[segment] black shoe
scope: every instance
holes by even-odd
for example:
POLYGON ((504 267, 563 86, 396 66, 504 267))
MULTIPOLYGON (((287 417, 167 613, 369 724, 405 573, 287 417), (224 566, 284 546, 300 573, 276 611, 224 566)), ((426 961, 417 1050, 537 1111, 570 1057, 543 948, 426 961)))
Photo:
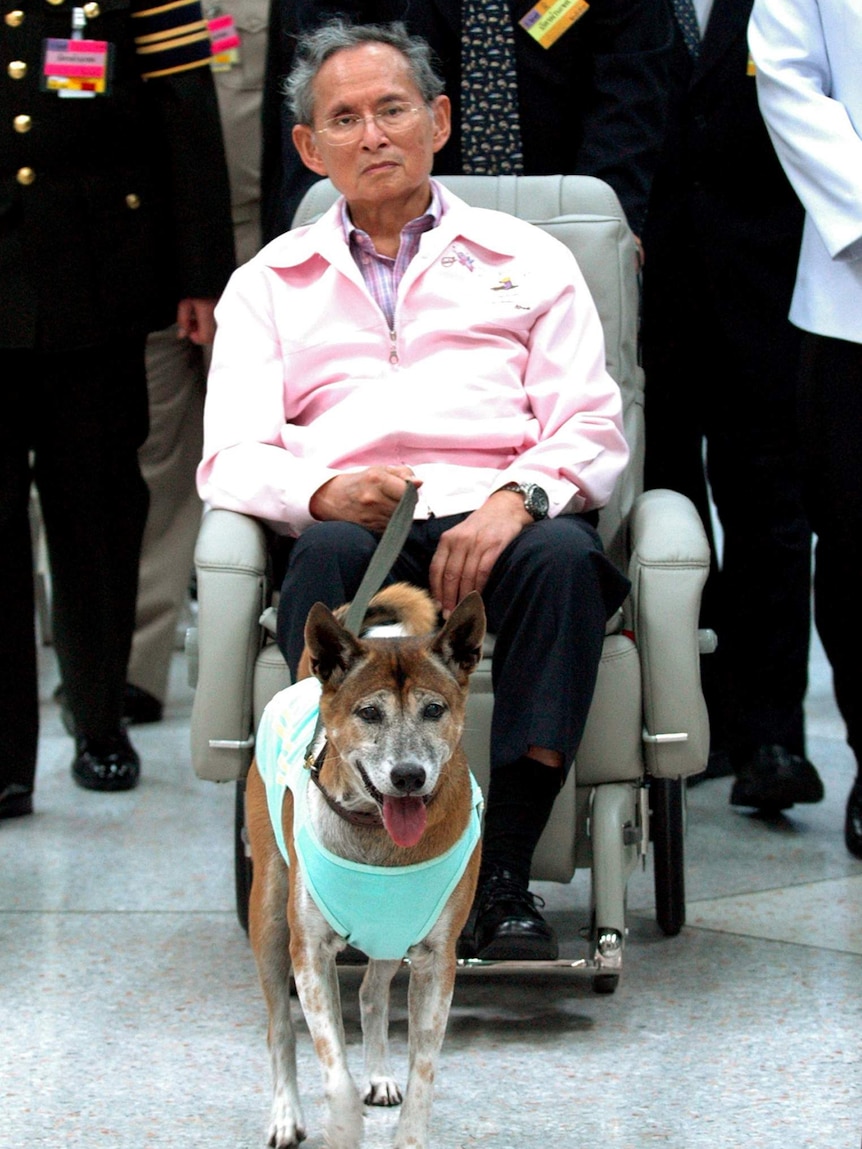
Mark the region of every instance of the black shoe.
POLYGON ((848 849, 855 857, 862 858, 862 778, 858 778, 854 784, 848 797, 845 824, 845 841, 848 849))
POLYGON ((127 682, 125 688, 123 710, 123 718, 127 725, 139 725, 160 722, 163 716, 163 703, 147 691, 127 682))
POLYGON ((556 960, 558 956, 558 943, 553 930, 538 912, 538 907, 544 907, 544 900, 533 894, 507 870, 495 869, 484 881, 477 893, 474 936, 475 956, 484 960, 556 960))
POLYGON ((138 783, 140 772, 140 758, 128 740, 124 729, 114 735, 103 739, 77 738, 77 753, 72 765, 72 773, 76 782, 85 789, 101 791, 117 791, 133 789, 138 783))
POLYGON ((813 764, 803 757, 791 753, 780 745, 761 746, 752 757, 739 770, 729 799, 732 805, 753 807, 766 812, 776 812, 790 808, 796 803, 816 803, 822 800, 824 793, 823 784, 813 764))
POLYGON ((0 820, 14 818, 29 815, 33 813, 32 788, 13 783, 7 786, 0 794, 0 820))

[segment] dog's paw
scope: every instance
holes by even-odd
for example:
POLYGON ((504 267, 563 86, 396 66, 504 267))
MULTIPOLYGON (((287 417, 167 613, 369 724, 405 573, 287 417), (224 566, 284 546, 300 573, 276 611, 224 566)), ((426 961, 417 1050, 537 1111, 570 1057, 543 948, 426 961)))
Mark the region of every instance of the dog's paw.
POLYGON ((379 1106, 396 1106, 402 1103, 402 1094, 394 1079, 387 1077, 373 1077, 369 1083, 363 1099, 366 1105, 379 1106))
POLYGON ((306 1137, 306 1132, 301 1120, 297 1121, 291 1111, 284 1110, 277 1113, 273 1111, 267 1143, 268 1149, 296 1149, 306 1137))

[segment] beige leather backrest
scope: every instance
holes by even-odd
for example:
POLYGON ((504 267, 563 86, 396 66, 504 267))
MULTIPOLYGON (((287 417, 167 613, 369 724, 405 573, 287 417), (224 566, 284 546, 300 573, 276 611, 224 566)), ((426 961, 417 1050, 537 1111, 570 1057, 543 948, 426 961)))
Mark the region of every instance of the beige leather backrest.
MULTIPOLYGON (((625 571, 627 563, 623 534, 626 518, 642 486, 644 434, 643 417, 643 373, 638 363, 637 342, 638 291, 635 242, 615 193, 605 182, 589 176, 444 176, 436 178, 456 195, 471 205, 503 211, 538 225, 564 243, 573 252, 595 300, 604 327, 607 369, 622 390, 625 432, 633 456, 608 505, 601 512, 600 530, 607 552, 625 571)), ((299 206, 293 221, 294 227, 311 222, 333 204, 338 193, 328 180, 319 181, 309 189, 299 206)))

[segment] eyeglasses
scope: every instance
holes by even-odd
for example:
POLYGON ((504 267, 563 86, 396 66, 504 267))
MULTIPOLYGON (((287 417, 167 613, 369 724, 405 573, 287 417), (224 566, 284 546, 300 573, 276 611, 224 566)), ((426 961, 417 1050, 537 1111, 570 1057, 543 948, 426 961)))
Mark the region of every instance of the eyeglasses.
POLYGON ((386 136, 397 136, 411 130, 419 114, 426 109, 426 105, 412 106, 400 103, 392 103, 370 116, 346 113, 326 120, 321 128, 314 129, 316 134, 325 135, 329 143, 336 146, 350 145, 359 141, 363 135, 367 121, 372 120, 386 136))

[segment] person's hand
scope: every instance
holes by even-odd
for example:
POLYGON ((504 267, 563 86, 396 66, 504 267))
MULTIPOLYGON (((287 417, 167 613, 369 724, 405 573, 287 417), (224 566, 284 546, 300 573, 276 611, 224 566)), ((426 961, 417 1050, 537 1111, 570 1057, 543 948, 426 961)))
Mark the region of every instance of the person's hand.
POLYGON ((310 501, 309 509, 314 518, 322 521, 337 520, 356 523, 378 533, 383 531, 401 499, 408 481, 419 487, 422 480, 416 479, 410 467, 401 465, 371 467, 363 471, 341 474, 328 481, 315 492, 310 501))
POLYGON ((491 495, 485 503, 460 523, 442 535, 429 570, 430 589, 432 596, 439 604, 446 618, 460 600, 472 590, 482 591, 497 559, 508 544, 533 520, 525 508, 523 496, 517 492, 500 490, 491 495))
POLYGON ((214 339, 216 326, 214 316, 214 311, 217 299, 203 299, 185 298, 178 303, 177 314, 178 339, 187 338, 197 345, 204 345, 211 344, 214 339))

